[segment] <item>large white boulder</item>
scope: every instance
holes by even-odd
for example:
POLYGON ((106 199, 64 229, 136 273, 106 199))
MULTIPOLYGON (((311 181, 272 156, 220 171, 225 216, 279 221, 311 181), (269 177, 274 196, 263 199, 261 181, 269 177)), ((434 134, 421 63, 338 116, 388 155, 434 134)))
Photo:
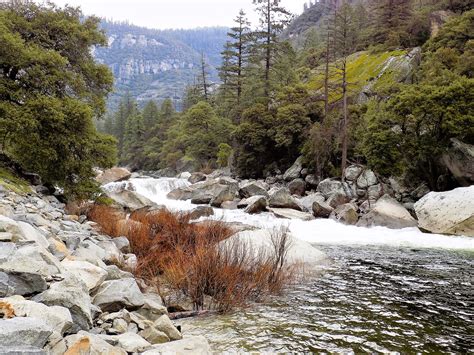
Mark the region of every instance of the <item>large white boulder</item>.
POLYGON ((13 309, 16 317, 29 317, 39 319, 49 326, 54 331, 61 335, 71 327, 73 323, 70 311, 66 308, 58 306, 53 306, 49 307, 41 303, 38 303, 24 299, 22 296, 14 296, 8 298, 0 299, 0 301, 7 305, 9 308, 13 309))
POLYGON ((37 318, 23 317, 16 317, 11 319, 0 319, 0 352, 3 353, 1 348, 5 346, 6 350, 18 347, 24 347, 43 348, 53 331, 45 322, 37 318))
POLYGON ((72 260, 64 259, 61 263, 68 271, 73 273, 80 279, 85 283, 89 291, 96 289, 99 286, 105 281, 108 274, 109 273, 105 270, 86 261, 76 260, 72 260))
POLYGON ((407 209, 396 200, 387 195, 385 195, 377 201, 372 209, 367 214, 363 215, 357 224, 358 226, 363 227, 383 226, 392 229, 399 229, 417 226, 417 222, 411 215, 407 209))
MULTIPOLYGON (((230 247, 236 243, 242 244, 248 246, 248 249, 253 252, 256 256, 262 253, 269 253, 273 251, 272 235, 281 231, 264 229, 258 229, 260 230, 243 231, 236 234, 224 241, 220 244, 223 248, 230 247)), ((290 246, 286 259, 288 264, 302 263, 314 266, 319 266, 327 262, 327 256, 322 252, 306 242, 298 239, 290 235, 290 246)))
POLYGON ((415 204, 415 211, 419 221, 419 228, 435 233, 454 235, 462 235, 474 237, 474 185, 468 187, 458 188, 451 191, 443 192, 431 192, 426 195, 415 204))
POLYGON ((93 303, 103 311, 112 312, 117 311, 123 308, 132 309, 137 309, 144 305, 145 299, 134 278, 129 278, 130 279, 113 280, 102 283, 93 299, 93 303))

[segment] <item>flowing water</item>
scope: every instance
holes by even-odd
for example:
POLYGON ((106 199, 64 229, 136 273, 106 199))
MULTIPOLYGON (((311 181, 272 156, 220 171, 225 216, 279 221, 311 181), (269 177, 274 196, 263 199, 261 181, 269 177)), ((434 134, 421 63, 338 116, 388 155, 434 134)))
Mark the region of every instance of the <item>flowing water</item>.
MULTIPOLYGON (((384 228, 360 228, 342 225, 330 220, 301 221, 277 219, 270 214, 248 215, 240 211, 215 210, 216 214, 213 218, 244 223, 260 227, 287 225, 295 237, 308 241, 327 254, 333 262, 318 274, 293 287, 283 297, 275 297, 264 304, 257 305, 223 316, 210 316, 180 321, 185 334, 205 335, 216 351, 307 352, 355 352, 448 353, 474 353, 474 280, 473 276, 474 256, 474 238, 424 234, 415 228, 392 230, 384 228)), ((189 184, 183 179, 135 179, 130 182, 135 190, 157 203, 179 211, 195 208, 189 201, 169 201, 165 196, 170 190, 189 184)))

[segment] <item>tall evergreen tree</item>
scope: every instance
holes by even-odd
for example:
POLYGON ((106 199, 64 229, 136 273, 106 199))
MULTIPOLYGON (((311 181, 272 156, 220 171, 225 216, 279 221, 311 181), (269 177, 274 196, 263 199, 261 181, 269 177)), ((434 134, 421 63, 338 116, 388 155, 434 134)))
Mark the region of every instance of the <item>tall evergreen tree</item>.
POLYGON ((155 101, 151 100, 145 105, 145 106, 143 110, 143 120, 144 126, 147 132, 151 132, 150 131, 159 121, 159 116, 160 114, 159 109, 155 101))
POLYGON ((255 47, 256 50, 261 53, 264 64, 263 75, 264 95, 268 102, 271 94, 271 73, 275 57, 279 42, 279 36, 283 30, 290 22, 292 17, 290 12, 280 5, 281 0, 253 0, 253 2, 256 6, 257 13, 259 14, 260 28, 256 33, 258 43, 255 47))
POLYGON ((221 78, 224 84, 223 90, 226 91, 235 92, 237 104, 240 104, 243 88, 244 70, 248 60, 248 55, 250 35, 250 23, 247 18, 245 13, 242 9, 234 21, 236 25, 232 27, 228 35, 230 39, 227 43, 223 55, 223 66, 220 68, 221 78))
POLYGON ((340 79, 340 86, 342 93, 343 118, 341 126, 341 139, 342 149, 341 168, 343 179, 344 177, 344 173, 347 163, 348 138, 347 129, 348 129, 349 117, 348 104, 349 86, 347 74, 348 66, 348 58, 350 54, 352 54, 357 46, 357 38, 356 36, 357 30, 354 26, 354 12, 352 7, 344 0, 342 0, 342 6, 336 10, 334 29, 334 52, 336 56, 336 65, 340 79))

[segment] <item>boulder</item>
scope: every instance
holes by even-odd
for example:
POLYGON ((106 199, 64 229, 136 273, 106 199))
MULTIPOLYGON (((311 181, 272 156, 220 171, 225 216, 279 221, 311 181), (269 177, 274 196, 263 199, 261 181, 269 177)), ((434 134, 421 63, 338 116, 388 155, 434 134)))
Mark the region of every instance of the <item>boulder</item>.
POLYGON ((117 238, 113 238, 112 241, 116 246, 120 252, 126 253, 130 251, 130 243, 128 239, 129 238, 123 237, 115 237, 117 238))
POLYGON ((288 170, 284 173, 283 178, 286 181, 291 181, 295 179, 300 178, 303 167, 302 165, 303 163, 303 158, 301 155, 288 170))
MULTIPOLYGON (((245 244, 248 248, 249 252, 254 253, 255 258, 259 255, 271 253, 274 249, 273 238, 279 234, 287 231, 281 230, 256 229, 256 230, 242 231, 225 240, 218 245, 223 248, 229 248, 238 247, 245 244)), ((327 262, 327 256, 307 242, 300 240, 289 234, 289 247, 286 260, 286 264, 305 263, 312 267, 317 267, 327 262)))
POLYGON ((188 179, 188 180, 191 184, 195 184, 199 182, 205 181, 206 179, 206 175, 203 173, 199 172, 195 172, 194 171, 188 179))
POLYGON ((333 208, 337 208, 339 206, 347 203, 351 201, 351 198, 344 193, 339 191, 335 191, 334 193, 330 195, 326 203, 327 204, 333 208))
POLYGON ((425 196, 415 204, 415 209, 419 222, 419 228, 435 233, 454 235, 462 235, 474 237, 474 185, 469 187, 464 187, 445 192, 431 192, 425 196))
POLYGON ((117 311, 123 308, 130 309, 130 310, 137 309, 144 305, 144 297, 133 277, 128 279, 125 279, 106 281, 100 286, 95 295, 93 300, 93 304, 99 307, 103 311, 112 312, 117 311))
POLYGON ((21 347, 30 347, 42 349, 47 342, 53 331, 45 322, 37 318, 23 317, 17 317, 10 319, 0 319, 0 347, 10 348, 21 347))
POLYGON ((298 200, 300 205, 302 205, 307 211, 312 212, 312 207, 314 202, 318 201, 319 202, 325 202, 325 197, 320 193, 314 193, 303 197, 298 200))
POLYGON ((366 189, 370 186, 375 185, 379 182, 376 176, 372 170, 364 170, 357 179, 357 187, 362 189, 366 189))
POLYGON ((451 146, 448 150, 442 157, 442 161, 460 185, 466 187, 474 184, 474 145, 464 143, 452 137, 451 142, 451 146))
POLYGON ((327 218, 330 216, 334 209, 326 203, 325 202, 315 201, 312 206, 313 215, 317 218, 327 218))
POLYGON ((357 225, 363 227, 381 226, 393 229, 398 229, 412 227, 417 227, 417 222, 411 215, 406 208, 402 206, 399 202, 388 195, 385 195, 376 202, 368 213, 362 216, 357 225))
POLYGON ((131 176, 131 172, 124 168, 115 167, 104 171, 97 176, 96 179, 101 185, 103 185, 114 182, 118 182, 128 180, 131 176))
POLYGON ((266 183, 264 183, 260 181, 255 181, 253 182, 249 182, 245 184, 242 185, 239 190, 239 194, 241 198, 248 198, 254 196, 263 196, 268 197, 268 195, 266 183))
POLYGON ((346 180, 351 181, 356 181, 362 173, 363 169, 362 167, 356 165, 352 165, 348 167, 347 167, 344 173, 344 176, 346 180))
POLYGON ((185 337, 184 339, 163 344, 155 345, 148 350, 141 355, 167 355, 171 354, 182 355, 208 355, 212 354, 212 352, 208 342, 203 336, 192 336, 190 337, 185 337))
POLYGON ((268 201, 268 206, 276 208, 288 208, 297 210, 301 211, 302 208, 292 196, 287 188, 280 188, 270 193, 270 197, 268 201))
POLYGON ((266 210, 268 204, 267 200, 265 196, 253 196, 241 202, 243 205, 246 204, 245 212, 250 214, 254 214, 262 212, 266 210))
POLYGON ((313 220, 315 218, 312 214, 295 210, 294 209, 278 208, 268 208, 269 211, 273 213, 276 217, 288 219, 297 219, 305 221, 313 220))
POLYGON ((29 317, 38 319, 42 321, 54 331, 61 336, 72 327, 73 321, 69 310, 66 308, 58 306, 53 306, 49 307, 43 304, 27 300, 20 296, 14 296, 8 298, 0 299, 0 302, 6 304, 9 308, 13 309, 16 317, 29 317))
POLYGON ((54 275, 59 274, 63 271, 58 259, 53 256, 48 250, 33 242, 21 242, 16 244, 2 243, 5 248, 3 251, 6 254, 0 253, 0 270, 8 270, 12 272, 28 274, 38 274, 44 277, 50 277, 54 275))
POLYGON ((68 271, 74 273, 79 279, 83 281, 88 288, 89 292, 95 289, 102 284, 105 280, 107 276, 107 271, 90 263, 86 261, 74 260, 63 260, 61 263, 68 271))
POLYGON ((139 309, 135 313, 139 314, 145 318, 151 321, 155 321, 163 315, 168 314, 167 309, 162 303, 160 296, 153 294, 144 294, 144 305, 139 309))
POLYGON ((305 182, 307 185, 308 186, 313 189, 313 188, 317 188, 318 184, 320 183, 320 179, 318 178, 314 175, 310 174, 305 177, 305 182))
POLYGON ((166 343, 170 341, 169 337, 164 333, 158 330, 152 326, 149 327, 139 332, 138 334, 143 338, 152 344, 157 344, 166 343))
POLYGON ((222 189, 210 202, 211 205, 215 207, 219 207, 223 204, 221 203, 232 201, 236 198, 237 192, 237 186, 233 185, 226 185, 226 188, 222 189))
POLYGON ((330 179, 326 179, 322 181, 321 181, 318 186, 317 188, 317 192, 319 192, 327 199, 333 194, 337 192, 344 194, 348 194, 347 193, 346 189, 342 182, 336 180, 330 179))
POLYGON ((197 204, 207 204, 212 201, 216 204, 226 201, 231 201, 233 200, 238 189, 238 184, 225 180, 212 179, 197 183, 193 185, 176 189, 168 193, 167 197, 171 199, 180 200, 191 200, 192 203, 197 204))
POLYGON ((359 216, 358 215, 356 207, 353 205, 348 203, 346 204, 340 205, 335 208, 335 209, 331 214, 329 218, 345 224, 348 225, 353 225, 357 224, 359 216))
POLYGON ((182 335, 179 331, 173 324, 169 318, 168 315, 164 314, 156 319, 153 323, 153 327, 159 331, 163 332, 164 333, 168 336, 170 340, 178 340, 182 339, 182 335))
POLYGON ((129 353, 133 353, 142 352, 151 346, 151 344, 139 335, 131 332, 127 332, 116 337, 118 346, 123 349, 129 353))
POLYGON ((107 274, 106 281, 124 279, 128 278, 132 278, 134 276, 130 273, 124 271, 120 269, 115 265, 107 265, 106 268, 107 274))
POLYGON ((383 184, 375 184, 377 185, 370 186, 367 191, 367 195, 369 200, 374 201, 378 200, 384 193, 384 189, 382 185, 383 184))
POLYGON ((108 191, 106 195, 117 203, 117 204, 130 211, 134 211, 148 207, 156 206, 156 204, 144 196, 141 195, 134 191, 124 189, 120 191, 108 191))
POLYGON ((13 296, 13 295, 30 296, 44 291, 48 288, 44 277, 38 274, 34 273, 13 271, 9 270, 4 270, 0 269, 0 297, 13 296))
POLYGON ((68 355, 81 354, 94 354, 127 355, 127 352, 123 349, 112 345, 100 338, 100 336, 89 333, 82 331, 78 332, 80 333, 69 336, 64 339, 65 343, 65 352, 58 349, 53 348, 52 354, 57 354, 64 353, 68 355))
POLYGON ((202 217, 206 217, 214 215, 214 211, 212 207, 204 206, 198 206, 190 212, 189 213, 190 219, 192 220, 196 220, 202 217))
POLYGON ((91 301, 89 295, 87 286, 80 279, 69 273, 64 280, 60 282, 53 283, 48 290, 34 297, 32 300, 38 302, 51 306, 59 306, 69 309, 73 320, 73 324, 72 331, 87 330, 92 326, 91 301))
POLYGON ((305 192, 306 188, 306 184, 304 180, 299 178, 292 181, 288 184, 288 188, 291 194, 294 195, 303 196, 305 192))

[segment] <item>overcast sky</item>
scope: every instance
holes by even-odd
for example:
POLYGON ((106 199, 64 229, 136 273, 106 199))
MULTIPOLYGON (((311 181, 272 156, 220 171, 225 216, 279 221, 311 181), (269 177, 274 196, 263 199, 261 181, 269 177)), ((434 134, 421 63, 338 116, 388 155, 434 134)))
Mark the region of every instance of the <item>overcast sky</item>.
MULTIPOLYGON (((251 0, 53 0, 52 2, 62 6, 68 4, 75 6, 80 6, 86 15, 94 14, 98 16, 116 20, 128 20, 130 23, 151 28, 188 28, 210 26, 231 26, 233 20, 240 9, 244 9, 251 20, 255 21, 255 16, 253 12, 254 6, 251 0)), ((309 0, 282 0, 282 4, 289 10, 297 14, 302 12, 304 3, 309 0)))

